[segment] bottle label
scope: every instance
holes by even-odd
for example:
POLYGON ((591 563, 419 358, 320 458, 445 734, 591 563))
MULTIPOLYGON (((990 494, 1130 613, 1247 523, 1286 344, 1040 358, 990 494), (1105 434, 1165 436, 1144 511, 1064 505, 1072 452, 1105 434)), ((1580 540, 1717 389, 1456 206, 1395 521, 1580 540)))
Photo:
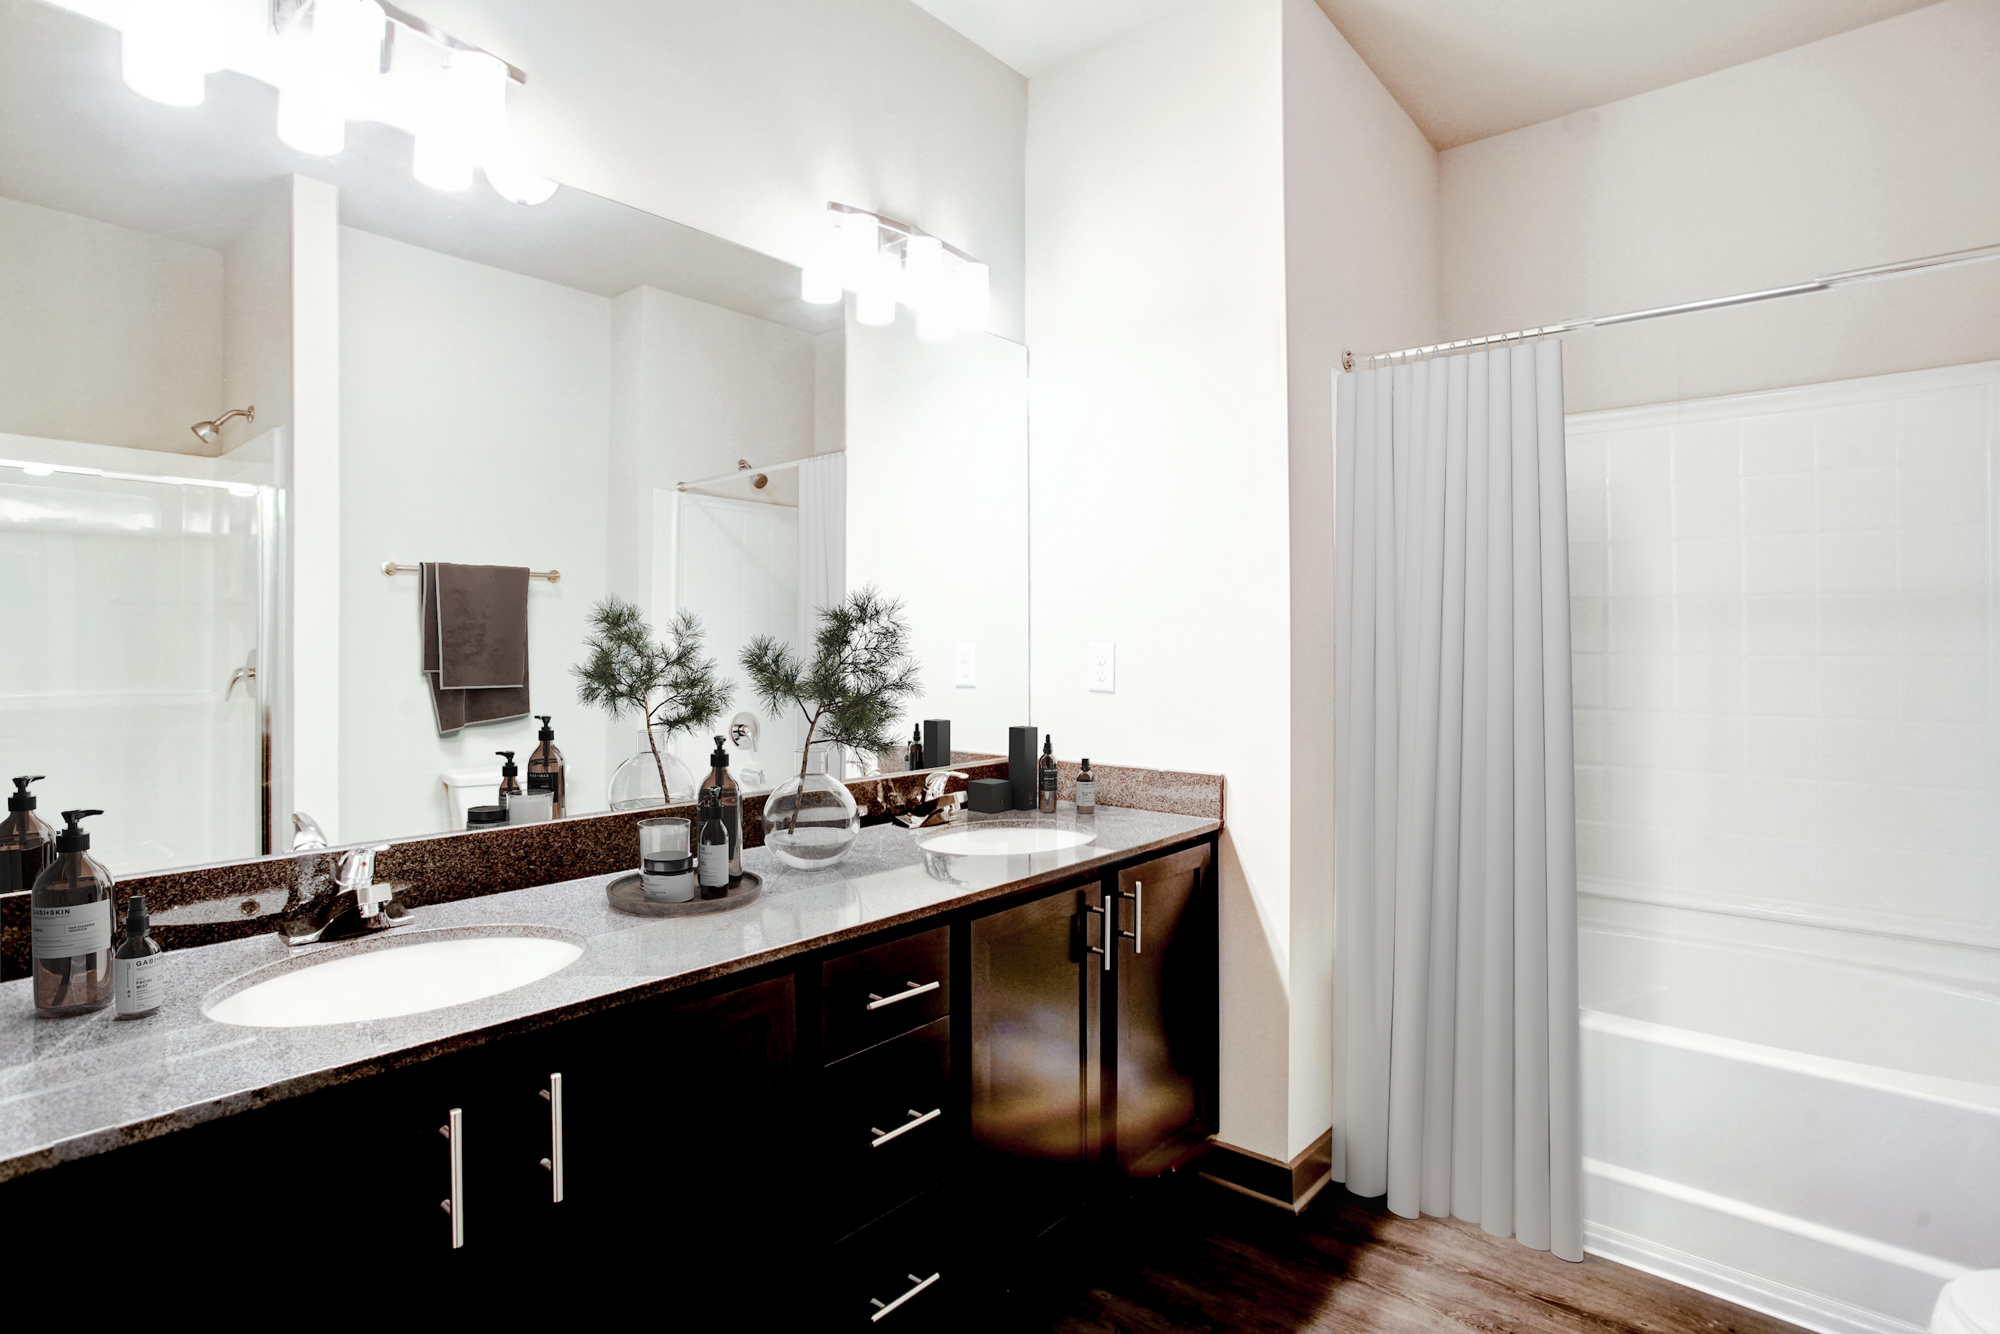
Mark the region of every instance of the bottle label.
POLYGON ((556 790, 556 775, 552 772, 541 773, 531 772, 526 775, 526 791, 530 793, 539 792, 547 792, 553 796, 556 790))
POLYGON ((92 903, 55 907, 32 907, 31 912, 31 949, 34 957, 44 959, 68 958, 110 950, 112 938, 112 919, 111 902, 109 896, 92 903))
POLYGON ((116 1012, 120 1014, 137 1014, 158 1008, 163 999, 163 982, 159 965, 165 953, 132 958, 113 958, 113 978, 116 1012))
POLYGON ((719 843, 703 842, 700 846, 698 862, 698 879, 701 886, 707 888, 719 888, 727 885, 729 878, 729 845, 726 841, 719 843))
POLYGON ((1080 808, 1087 808, 1094 807, 1094 780, 1085 780, 1079 779, 1076 784, 1075 804, 1080 808))
POLYGON ((1051 768, 1041 771, 1040 785, 1043 790, 1055 790, 1057 786, 1058 770, 1051 768))

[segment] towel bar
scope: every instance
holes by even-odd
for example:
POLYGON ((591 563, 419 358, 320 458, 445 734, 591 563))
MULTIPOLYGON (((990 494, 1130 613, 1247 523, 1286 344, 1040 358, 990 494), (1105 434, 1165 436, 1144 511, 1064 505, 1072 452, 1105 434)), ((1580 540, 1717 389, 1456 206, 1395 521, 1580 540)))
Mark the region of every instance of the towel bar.
MULTIPOLYGON (((381 567, 384 574, 390 576, 402 573, 420 573, 420 566, 400 564, 392 561, 385 561, 381 567)), ((559 582, 561 577, 559 570, 539 571, 529 571, 529 578, 543 580, 553 584, 559 582)))

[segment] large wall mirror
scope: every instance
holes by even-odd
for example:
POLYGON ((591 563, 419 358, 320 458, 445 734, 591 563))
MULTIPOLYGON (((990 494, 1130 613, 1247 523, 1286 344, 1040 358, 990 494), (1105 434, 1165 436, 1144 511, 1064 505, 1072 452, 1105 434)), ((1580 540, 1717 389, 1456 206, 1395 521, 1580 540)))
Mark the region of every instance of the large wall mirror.
MULTIPOLYGON (((337 156, 294 153, 275 137, 276 89, 244 74, 211 74, 200 106, 165 107, 124 86, 117 32, 67 7, 13 0, 0 6, 0 529, 9 631, 0 661, 0 776, 37 773, 41 811, 98 807, 93 847, 116 873, 130 873, 290 850, 302 811, 336 844, 463 829, 467 805, 491 802, 505 750, 525 761, 548 714, 568 764, 569 815, 607 810, 614 771, 646 746, 641 730, 579 705, 574 678, 595 604, 613 593, 635 603, 657 627, 692 611, 735 686, 736 772, 749 788, 773 786, 800 763, 797 718, 760 710, 735 665, 742 645, 761 633, 799 644, 823 601, 870 584, 905 604, 925 689, 904 723, 948 717, 958 750, 1004 752, 1007 726, 1028 718, 1026 350, 985 332, 919 340, 906 310, 892 326, 858 324, 850 305, 806 305, 792 265, 566 185, 538 205, 511 204, 486 188, 439 192, 412 179, 410 136, 384 125, 350 121, 337 156), (505 719, 447 727, 423 660, 422 562, 559 572, 527 583, 527 690, 505 719)), ((690 771, 706 769, 707 736, 674 743, 690 771)), ((903 763, 897 754, 839 757, 850 774, 903 763)))

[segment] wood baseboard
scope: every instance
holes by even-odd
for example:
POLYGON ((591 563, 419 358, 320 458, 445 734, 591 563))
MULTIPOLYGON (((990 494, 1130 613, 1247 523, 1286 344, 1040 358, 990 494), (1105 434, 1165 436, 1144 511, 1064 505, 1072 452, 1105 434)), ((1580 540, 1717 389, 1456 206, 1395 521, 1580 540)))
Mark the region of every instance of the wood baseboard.
POLYGON ((1200 1160, 1199 1174, 1206 1179, 1250 1197, 1297 1214, 1331 1181, 1331 1132, 1330 1128, 1290 1162, 1282 1162, 1217 1140, 1200 1160))

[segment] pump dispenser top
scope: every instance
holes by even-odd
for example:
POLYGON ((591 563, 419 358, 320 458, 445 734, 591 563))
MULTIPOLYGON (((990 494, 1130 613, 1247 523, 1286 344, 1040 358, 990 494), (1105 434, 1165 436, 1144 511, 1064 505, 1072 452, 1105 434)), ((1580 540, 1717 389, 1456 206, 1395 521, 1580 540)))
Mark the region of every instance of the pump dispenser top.
POLYGON ((547 742, 554 740, 554 732, 552 726, 552 715, 534 715, 542 725, 537 734, 538 741, 547 742))
POLYGON ((102 814, 103 810, 72 810, 61 812, 67 826, 56 835, 56 849, 59 854, 86 851, 91 845, 90 833, 80 825, 83 819, 102 814))
POLYGON ((8 811, 21 811, 34 810, 38 804, 34 794, 29 791, 29 784, 43 779, 45 775, 29 775, 12 778, 17 790, 8 797, 8 811))

